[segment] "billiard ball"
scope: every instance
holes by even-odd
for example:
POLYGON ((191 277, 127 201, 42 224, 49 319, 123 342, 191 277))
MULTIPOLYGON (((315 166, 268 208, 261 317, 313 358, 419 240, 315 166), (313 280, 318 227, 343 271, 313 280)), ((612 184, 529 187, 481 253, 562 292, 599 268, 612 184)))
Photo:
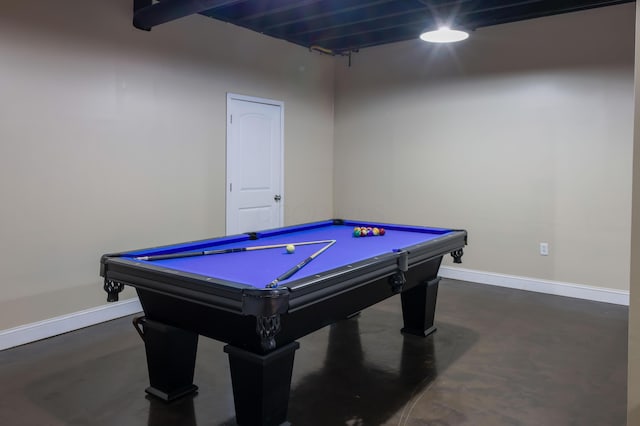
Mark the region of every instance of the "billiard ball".
POLYGON ((290 244, 286 246, 286 252, 290 254, 295 252, 295 246, 291 244, 290 244))
POLYGON ((383 228, 379 228, 379 234, 380 236, 384 236, 386 231, 383 228))

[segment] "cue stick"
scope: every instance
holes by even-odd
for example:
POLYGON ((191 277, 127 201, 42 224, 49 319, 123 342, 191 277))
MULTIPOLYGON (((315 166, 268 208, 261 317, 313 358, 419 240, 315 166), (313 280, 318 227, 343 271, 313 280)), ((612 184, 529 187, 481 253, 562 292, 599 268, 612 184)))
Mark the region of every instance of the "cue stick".
POLYGON ((211 250, 173 253, 156 255, 143 256, 135 257, 136 260, 150 261, 181 258, 188 257, 211 255, 250 251, 261 250, 286 247, 288 245, 298 246, 327 243, 336 240, 321 240, 319 241, 312 241, 292 243, 284 243, 280 244, 233 248, 225 249, 211 250))
POLYGON ((329 240, 329 243, 325 246, 292 268, 268 284, 267 283, 266 288, 273 288, 277 286, 280 281, 283 281, 289 278, 321 254, 329 248, 336 243, 336 240, 329 240))

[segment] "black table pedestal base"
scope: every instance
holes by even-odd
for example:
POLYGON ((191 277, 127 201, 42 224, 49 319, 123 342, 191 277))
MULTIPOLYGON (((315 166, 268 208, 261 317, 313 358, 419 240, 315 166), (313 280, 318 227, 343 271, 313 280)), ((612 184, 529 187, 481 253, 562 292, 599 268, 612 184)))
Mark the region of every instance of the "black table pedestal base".
POLYGON ((410 334, 425 337, 437 330, 434 324, 434 320, 438 288, 440 278, 438 277, 401 293, 402 309, 403 313, 404 327, 401 329, 402 333, 410 334))
POLYGON ((146 392, 165 401, 171 401, 196 391, 198 387, 193 384, 198 337, 196 333, 144 318, 141 322, 142 326, 142 335, 145 345, 150 384, 146 392))
POLYGON ((287 424, 287 415, 292 372, 295 352, 299 347, 299 342, 293 342, 264 355, 260 355, 230 345, 224 346, 224 351, 229 354, 229 359, 237 423, 241 425, 256 426, 273 426, 287 424))

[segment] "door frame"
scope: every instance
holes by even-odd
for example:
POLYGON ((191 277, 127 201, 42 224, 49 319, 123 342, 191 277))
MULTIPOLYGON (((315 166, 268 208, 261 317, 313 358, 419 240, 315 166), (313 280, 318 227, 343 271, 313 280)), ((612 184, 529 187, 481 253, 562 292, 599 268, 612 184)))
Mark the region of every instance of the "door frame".
POLYGON ((280 193, 281 199, 277 204, 279 211, 279 221, 278 228, 284 225, 284 204, 286 200, 285 193, 284 176, 284 102, 276 100, 245 95, 228 92, 226 104, 226 151, 225 155, 226 159, 225 207, 225 233, 229 235, 229 218, 232 213, 230 210, 230 202, 232 167, 230 159, 231 125, 231 110, 230 105, 232 101, 241 101, 257 103, 276 106, 280 107, 280 193))

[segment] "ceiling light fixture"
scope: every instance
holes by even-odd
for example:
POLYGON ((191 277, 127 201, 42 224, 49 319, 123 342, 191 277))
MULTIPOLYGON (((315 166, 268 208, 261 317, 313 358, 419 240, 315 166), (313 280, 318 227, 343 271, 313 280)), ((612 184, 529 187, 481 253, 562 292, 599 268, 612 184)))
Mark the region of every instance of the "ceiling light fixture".
POLYGON ((428 42, 437 43, 447 43, 461 41, 466 39, 470 36, 467 32, 459 30, 453 30, 446 26, 442 26, 437 29, 439 30, 427 31, 420 35, 420 39, 428 42))

